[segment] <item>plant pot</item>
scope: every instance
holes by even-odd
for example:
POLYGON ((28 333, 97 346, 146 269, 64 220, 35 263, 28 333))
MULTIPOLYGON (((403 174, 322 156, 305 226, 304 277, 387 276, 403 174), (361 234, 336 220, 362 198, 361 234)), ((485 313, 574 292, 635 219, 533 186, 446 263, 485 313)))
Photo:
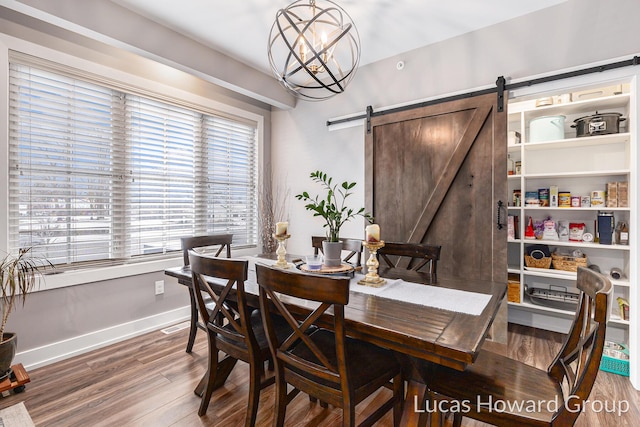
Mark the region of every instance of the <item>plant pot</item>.
POLYGON ((0 344, 0 381, 4 380, 10 373, 10 369, 16 352, 17 342, 17 336, 15 333, 5 332, 4 335, 4 340, 0 344))
POLYGON ((323 241, 324 265, 328 267, 339 267, 342 263, 341 255, 342 253, 342 242, 335 242, 323 241))

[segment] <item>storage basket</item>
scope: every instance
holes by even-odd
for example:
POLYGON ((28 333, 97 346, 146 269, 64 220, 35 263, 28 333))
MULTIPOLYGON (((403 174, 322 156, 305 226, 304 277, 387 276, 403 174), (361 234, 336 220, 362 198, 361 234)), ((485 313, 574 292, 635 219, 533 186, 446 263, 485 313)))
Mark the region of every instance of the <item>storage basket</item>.
POLYGON ((509 302, 520 303, 520 277, 518 274, 508 273, 508 289, 507 296, 509 302))
POLYGON ((587 267, 587 256, 582 254, 582 257, 576 257, 563 255, 559 255, 555 253, 552 253, 552 260, 553 268, 559 270, 577 272, 578 266, 587 267))
POLYGON ((605 344, 602 357, 600 364, 600 370, 628 377, 630 375, 629 360, 629 353, 627 348, 622 344, 606 341, 605 344))
POLYGON ((551 265, 552 259, 551 257, 545 257, 538 259, 535 258, 529 255, 524 254, 525 261, 525 265, 528 267, 536 268, 549 269, 551 265))

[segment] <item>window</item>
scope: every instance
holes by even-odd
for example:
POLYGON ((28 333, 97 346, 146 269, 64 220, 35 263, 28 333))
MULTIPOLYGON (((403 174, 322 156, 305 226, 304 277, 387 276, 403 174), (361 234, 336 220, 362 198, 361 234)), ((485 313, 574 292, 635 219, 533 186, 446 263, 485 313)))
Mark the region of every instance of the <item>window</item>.
POLYGON ((257 172, 256 123, 245 120, 216 116, 119 90, 42 67, 10 62, 9 207, 9 248, 13 251, 30 246, 58 266, 142 260, 180 249, 180 236, 213 233, 234 233, 234 246, 248 246, 257 244, 257 172))

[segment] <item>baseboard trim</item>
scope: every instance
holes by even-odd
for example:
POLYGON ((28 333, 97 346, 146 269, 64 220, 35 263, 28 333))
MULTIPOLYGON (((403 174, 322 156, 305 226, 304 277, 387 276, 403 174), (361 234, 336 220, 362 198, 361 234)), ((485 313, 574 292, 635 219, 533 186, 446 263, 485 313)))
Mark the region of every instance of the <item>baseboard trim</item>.
POLYGON ((159 330, 184 321, 190 319, 190 305, 181 308, 125 323, 43 346, 17 353, 14 359, 14 363, 22 363, 27 370, 39 368, 75 356, 135 337, 155 330, 159 330))

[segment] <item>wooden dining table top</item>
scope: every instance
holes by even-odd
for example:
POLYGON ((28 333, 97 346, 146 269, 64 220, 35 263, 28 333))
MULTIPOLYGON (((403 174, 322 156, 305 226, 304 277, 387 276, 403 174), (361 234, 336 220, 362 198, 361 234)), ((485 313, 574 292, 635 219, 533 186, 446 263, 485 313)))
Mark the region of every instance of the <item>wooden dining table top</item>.
MULTIPOLYGON (((466 279, 451 279, 440 277, 433 277, 427 273, 418 273, 401 269, 384 268, 379 271, 380 276, 439 287, 484 294, 490 298, 480 314, 475 315, 441 309, 421 304, 396 300, 352 290, 348 304, 345 308, 345 322, 347 335, 388 348, 403 354, 461 370, 475 360, 506 293, 506 282, 481 281, 472 278, 466 279)), ((177 278, 180 284, 191 286, 191 272, 189 266, 165 269, 165 274, 177 278)), ((312 309, 307 303, 291 301, 301 314, 312 309)), ((248 295, 248 304, 257 304, 257 296, 248 295)), ((247 293, 251 293, 252 287, 246 284, 247 293)), ((257 287, 253 287, 253 292, 257 292, 257 287)))

